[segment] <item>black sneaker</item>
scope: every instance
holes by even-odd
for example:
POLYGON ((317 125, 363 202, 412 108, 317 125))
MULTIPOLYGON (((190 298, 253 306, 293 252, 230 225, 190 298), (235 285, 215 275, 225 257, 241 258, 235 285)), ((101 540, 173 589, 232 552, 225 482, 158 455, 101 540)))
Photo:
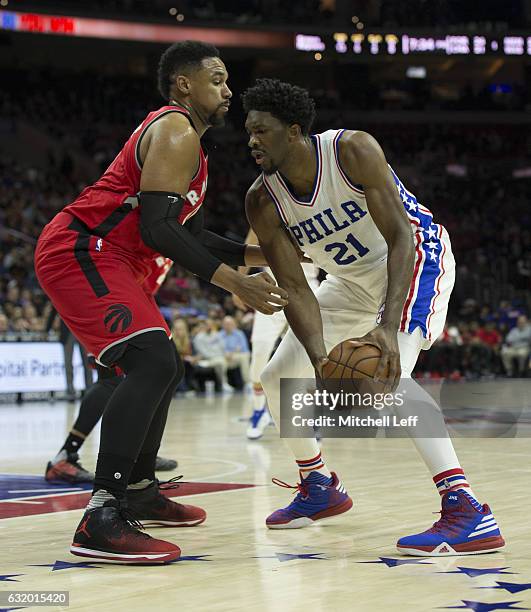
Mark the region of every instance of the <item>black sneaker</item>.
POLYGON ((123 507, 118 500, 108 500, 102 507, 86 511, 76 530, 70 550, 72 554, 105 562, 131 564, 155 564, 166 563, 180 557, 181 551, 178 546, 169 542, 153 538, 140 530, 144 527, 133 516, 128 509, 123 507))
POLYGON ((177 488, 176 481, 183 477, 179 476, 163 484, 155 481, 142 490, 127 489, 127 504, 132 513, 147 526, 188 527, 192 527, 203 523, 206 519, 206 511, 202 508, 190 505, 184 505, 173 501, 162 494, 161 490, 177 488))
POLYGON ((164 458, 157 455, 155 466, 155 471, 171 471, 177 468, 178 464, 177 460, 164 458))

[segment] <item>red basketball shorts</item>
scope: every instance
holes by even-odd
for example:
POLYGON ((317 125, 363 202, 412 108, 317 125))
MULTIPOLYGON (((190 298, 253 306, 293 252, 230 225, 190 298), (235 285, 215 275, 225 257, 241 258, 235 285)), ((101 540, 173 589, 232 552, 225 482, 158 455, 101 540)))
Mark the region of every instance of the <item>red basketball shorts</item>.
POLYGON ((39 239, 35 253, 35 270, 41 286, 47 294, 63 320, 85 349, 96 356, 97 361, 108 366, 113 364, 123 351, 127 341, 145 332, 159 330, 170 336, 170 331, 153 297, 145 292, 142 286, 148 267, 123 250, 112 246, 103 239, 88 233, 72 215, 61 212, 44 229, 39 239))

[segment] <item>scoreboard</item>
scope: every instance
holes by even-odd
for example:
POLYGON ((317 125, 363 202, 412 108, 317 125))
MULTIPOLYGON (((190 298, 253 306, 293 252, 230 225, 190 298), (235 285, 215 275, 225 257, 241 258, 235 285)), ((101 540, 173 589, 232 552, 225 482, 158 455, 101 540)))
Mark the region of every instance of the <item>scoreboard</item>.
POLYGON ((500 36, 459 34, 423 35, 408 33, 357 32, 353 33, 337 32, 330 35, 295 34, 295 49, 299 51, 322 53, 328 51, 335 54, 368 55, 378 56, 409 55, 421 56, 436 55, 482 56, 486 55, 511 56, 531 56, 531 35, 506 35, 500 36))

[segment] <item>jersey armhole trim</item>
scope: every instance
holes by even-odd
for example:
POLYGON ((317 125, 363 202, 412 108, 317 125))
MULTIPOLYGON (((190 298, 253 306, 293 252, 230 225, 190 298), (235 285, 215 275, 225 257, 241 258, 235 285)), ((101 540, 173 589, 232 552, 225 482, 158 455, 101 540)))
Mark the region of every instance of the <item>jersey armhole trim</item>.
POLYGON ((339 153, 339 141, 345 131, 344 129, 338 132, 334 138, 333 145, 334 155, 337 167, 339 171, 341 176, 348 187, 361 195, 365 196, 362 185, 358 184, 354 184, 343 169, 340 162, 339 153))
POLYGON ((271 198, 280 217, 286 227, 289 228, 289 224, 286 218, 283 210, 280 203, 277 199, 272 188, 268 184, 265 175, 262 175, 263 184, 271 198))

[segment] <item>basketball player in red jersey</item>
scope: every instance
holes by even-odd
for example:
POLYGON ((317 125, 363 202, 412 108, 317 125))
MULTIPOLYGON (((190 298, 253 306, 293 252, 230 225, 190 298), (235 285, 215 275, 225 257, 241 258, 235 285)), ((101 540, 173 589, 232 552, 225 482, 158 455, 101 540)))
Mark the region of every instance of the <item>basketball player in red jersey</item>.
POLYGON ((208 281, 238 295, 248 305, 270 315, 287 305, 287 294, 265 273, 246 278, 228 266, 266 264, 259 248, 236 243, 204 230, 202 206, 207 184, 207 160, 199 140, 210 126, 223 124, 232 93, 227 85, 227 71, 215 47, 192 40, 173 44, 161 57, 158 74, 159 90, 168 103, 147 116, 100 179, 87 188, 43 229, 35 252, 35 267, 38 279, 68 327, 102 366, 118 366, 127 374, 110 399, 102 419, 100 447, 91 501, 75 533, 71 553, 104 561, 131 563, 164 563, 180 557, 178 545, 151 537, 137 529, 139 519, 170 526, 193 525, 203 522, 207 514, 200 508, 173 503, 161 494, 154 476, 155 460, 165 424, 168 407, 184 368, 174 349, 167 326, 152 296, 148 296, 142 286, 153 258, 161 254, 208 281), (135 510, 133 519, 127 505, 135 510))

